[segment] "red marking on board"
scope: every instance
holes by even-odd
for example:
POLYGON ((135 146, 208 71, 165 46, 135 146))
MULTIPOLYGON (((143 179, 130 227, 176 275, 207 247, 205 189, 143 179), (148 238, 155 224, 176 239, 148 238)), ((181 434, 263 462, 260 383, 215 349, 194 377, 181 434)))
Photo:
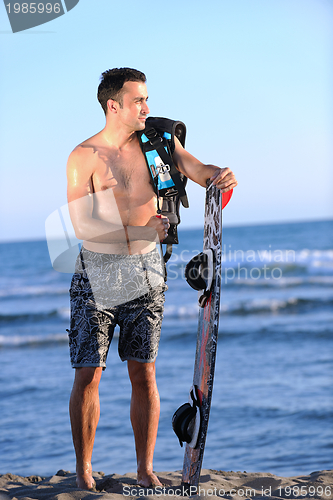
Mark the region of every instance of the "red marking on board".
POLYGON ((203 358, 205 353, 209 334, 209 323, 211 304, 211 294, 209 298, 210 299, 208 299, 204 308, 203 318, 202 333, 202 337, 200 353, 199 368, 200 369, 204 360, 203 358), (205 321, 208 322, 206 332, 204 332, 205 325, 205 321))
POLYGON ((231 190, 225 193, 222 193, 222 209, 224 209, 226 205, 227 205, 231 198, 233 191, 234 190, 231 190))
POLYGON ((203 338, 201 346, 200 358, 199 365, 199 369, 201 369, 202 364, 204 361, 204 357, 206 349, 209 333, 209 326, 208 324, 206 332, 203 336, 203 338))
POLYGON ((203 397, 203 393, 198 387, 198 399, 199 397, 200 406, 202 406, 203 397))
POLYGON ((210 294, 204 307, 204 311, 203 318, 205 321, 209 321, 210 317, 211 301, 211 294, 210 294))

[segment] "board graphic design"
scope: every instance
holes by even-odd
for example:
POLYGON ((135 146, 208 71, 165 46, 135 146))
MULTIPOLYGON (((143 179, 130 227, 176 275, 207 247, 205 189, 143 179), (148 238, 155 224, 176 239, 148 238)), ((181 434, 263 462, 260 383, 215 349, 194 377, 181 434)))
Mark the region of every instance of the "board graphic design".
POLYGON ((197 388, 200 404, 200 427, 198 440, 195 448, 186 444, 183 468, 182 481, 183 486, 198 486, 202 464, 207 432, 213 386, 219 319, 221 280, 222 226, 222 209, 230 199, 232 191, 222 195, 216 187, 208 181, 206 191, 204 234, 203 252, 212 251, 214 257, 213 272, 213 280, 204 307, 200 307, 195 362, 194 369, 193 386, 197 388))

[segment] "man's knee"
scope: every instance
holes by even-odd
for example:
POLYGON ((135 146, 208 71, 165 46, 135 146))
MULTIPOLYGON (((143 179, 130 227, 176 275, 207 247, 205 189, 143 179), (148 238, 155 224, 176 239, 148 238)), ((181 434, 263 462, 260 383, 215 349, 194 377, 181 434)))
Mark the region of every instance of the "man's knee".
POLYGON ((155 362, 147 363, 142 363, 131 359, 128 363, 128 370, 130 379, 133 384, 141 384, 139 385, 155 383, 156 377, 155 362))
POLYGON ((102 367, 82 367, 80 368, 76 368, 74 384, 77 387, 81 389, 98 387, 100 380, 102 372, 102 367))

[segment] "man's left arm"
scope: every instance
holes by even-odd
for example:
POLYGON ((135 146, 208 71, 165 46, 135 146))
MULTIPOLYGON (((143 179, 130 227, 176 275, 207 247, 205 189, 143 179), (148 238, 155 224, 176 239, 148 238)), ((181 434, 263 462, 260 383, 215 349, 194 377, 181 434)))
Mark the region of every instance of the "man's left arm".
POLYGON ((175 137, 175 150, 173 156, 174 161, 180 172, 182 172, 188 178, 206 188, 206 181, 209 179, 213 180, 213 184, 217 186, 222 192, 226 192, 236 187, 238 183, 232 171, 228 168, 220 168, 216 166, 208 164, 204 164, 197 159, 184 149, 178 139, 175 137))

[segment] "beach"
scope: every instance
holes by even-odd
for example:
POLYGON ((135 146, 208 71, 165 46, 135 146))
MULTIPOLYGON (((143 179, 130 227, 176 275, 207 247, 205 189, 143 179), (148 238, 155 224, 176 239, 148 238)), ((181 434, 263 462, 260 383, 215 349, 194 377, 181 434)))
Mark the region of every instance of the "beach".
POLYGON ((181 471, 157 473, 163 485, 155 489, 149 488, 143 488, 137 485, 135 473, 105 475, 101 472, 95 472, 96 492, 88 492, 77 489, 75 481, 75 474, 68 471, 60 470, 53 476, 44 478, 39 476, 23 477, 8 473, 0 477, 0 500, 81 500, 85 499, 118 500, 126 498, 158 498, 165 499, 174 497, 213 498, 222 498, 238 500, 243 499, 259 499, 312 498, 328 500, 333 499, 333 470, 323 471, 317 471, 310 474, 291 477, 282 477, 267 473, 254 473, 226 471, 203 469, 198 489, 192 486, 189 492, 181 484, 181 471))

